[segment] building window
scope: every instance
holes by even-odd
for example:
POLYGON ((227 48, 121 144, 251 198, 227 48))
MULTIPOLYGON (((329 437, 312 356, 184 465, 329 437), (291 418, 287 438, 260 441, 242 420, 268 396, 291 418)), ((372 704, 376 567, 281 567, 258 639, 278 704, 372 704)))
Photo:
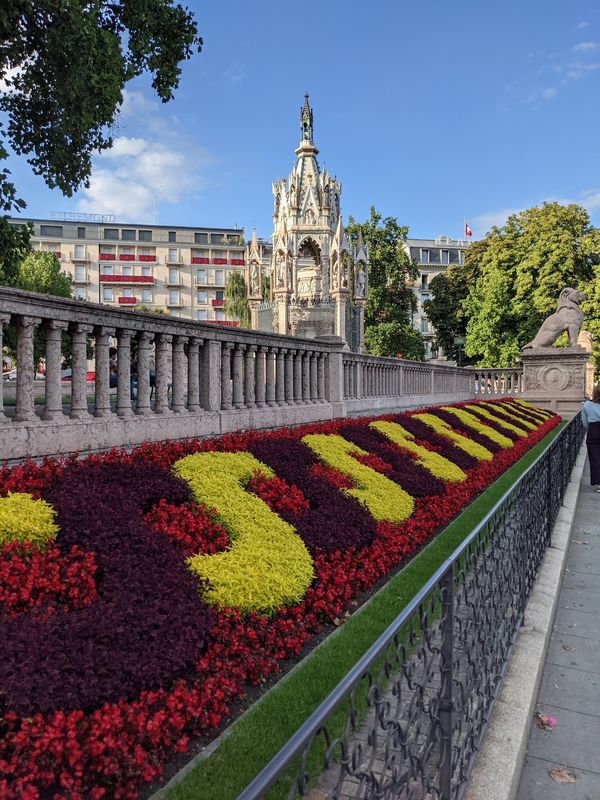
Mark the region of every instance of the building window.
POLYGON ((141 275, 144 276, 151 276, 152 274, 152 268, 148 266, 142 266, 141 269, 141 275))
POLYGON ((83 227, 77 227, 77 238, 81 239, 85 239, 86 237, 86 228, 82 226, 83 227))
POLYGON ((179 302, 179 291, 177 290, 170 290, 168 295, 169 299, 169 304, 172 305, 177 305, 179 302))
POLYGON ((133 274, 133 270, 132 266, 128 265, 124 265, 122 268, 122 275, 125 276, 132 276, 133 274))
POLYGON ((152 241, 152 231, 148 230, 139 230, 138 233, 138 240, 141 241, 152 241))
POLYGON ((454 264, 460 263, 459 258, 459 251, 455 250, 450 250, 449 253, 449 263, 456 263, 454 264))
POLYGON ((113 266, 114 265, 111 264, 107 265, 103 265, 101 269, 102 274, 107 275, 113 275, 113 266))
POLYGON ((197 314, 197 319, 200 321, 205 320, 208 318, 207 311, 206 309, 198 309, 197 314))
POLYGON ((206 270, 200 269, 198 269, 196 275, 196 280, 198 284, 204 285, 207 283, 206 278, 206 270))
POLYGON ((447 250, 442 250, 441 253, 441 263, 444 264, 448 264, 449 262, 449 251, 447 250))
POLYGON ((76 300, 86 300, 87 298, 87 292, 85 287, 76 287, 75 290, 75 295, 74 295, 76 300))
POLYGON ((77 259, 81 259, 85 258, 85 245, 77 244, 74 247, 74 258, 77 259))
POLYGON ((119 233, 118 229, 111 229, 105 228, 104 231, 104 239, 109 240, 118 240, 119 238, 119 233))
POLYGON ((122 240, 131 241, 135 241, 135 230, 131 229, 123 229, 121 235, 122 240))
POLYGON ((427 274, 422 274, 421 277, 421 288, 423 289, 427 289, 428 287, 428 281, 429 275, 427 274))
POLYGON ((152 302, 152 290, 148 288, 143 288, 142 291, 142 301, 145 302, 152 302))
POLYGON ((174 263, 179 262, 178 251, 176 248, 169 248, 168 253, 168 258, 169 262, 174 263))
POLYGON ((103 301, 109 301, 109 302, 113 301, 113 291, 111 287, 104 287, 103 289, 102 298, 103 296, 103 301))
POLYGON ((218 286, 224 286, 224 271, 222 270, 215 270, 215 285, 218 286))
POLYGON ((215 320, 220 321, 225 321, 226 317, 225 313, 224 311, 220 309, 216 309, 215 314, 215 320))
POLYGON ((421 320, 421 333, 427 333, 429 329, 428 319, 424 317, 421 320))
POLYGON ((171 242, 176 242, 176 231, 169 231, 168 234, 168 240, 171 244, 171 242))
POLYGON ((422 249, 421 252, 421 263, 429 263, 429 250, 427 249, 422 249))
POLYGON ((217 290, 215 293, 215 299, 218 300, 224 300, 224 291, 222 290, 217 290))
POLYGON ((62 238, 63 234, 63 226, 43 225, 43 223, 40 227, 40 232, 41 236, 45 236, 62 238))
POLYGON ((179 270, 176 268, 169 268, 168 275, 168 282, 171 284, 175 284, 179 282, 179 270))
POLYGON ((207 302, 207 292, 205 291, 198 291, 197 296, 197 302, 200 304, 206 304, 207 302))
POLYGON ((208 234, 206 233, 195 233, 194 236, 194 240, 196 244, 208 244, 208 234))
POLYGON ((85 266, 81 265, 76 265, 74 271, 74 278, 76 282, 82 282, 86 280, 85 270, 85 266))
POLYGON ((122 296, 130 298, 134 296, 133 293, 133 288, 123 288, 122 292, 122 296))

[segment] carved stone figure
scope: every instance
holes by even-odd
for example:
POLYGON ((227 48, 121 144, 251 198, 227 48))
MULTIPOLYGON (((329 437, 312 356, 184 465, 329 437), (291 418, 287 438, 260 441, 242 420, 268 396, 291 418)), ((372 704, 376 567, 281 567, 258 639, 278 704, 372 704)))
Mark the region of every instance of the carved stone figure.
POLYGON ((549 316, 543 323, 535 338, 529 343, 524 346, 523 350, 538 347, 550 347, 563 332, 568 331, 569 347, 576 347, 579 333, 583 320, 583 314, 580 305, 585 298, 584 294, 573 288, 564 288, 560 295, 556 312, 549 316))
POLYGON ((251 295, 255 296, 259 294, 259 272, 257 263, 253 262, 250 269, 250 287, 251 295))
POLYGON ((577 344, 585 350, 591 354, 593 347, 593 338, 590 332, 585 330, 581 330, 578 337, 577 344))
POLYGON ((281 288, 283 287, 284 279, 284 257, 279 254, 277 256, 275 273, 276 287, 281 288))
POLYGON ((293 287, 293 269, 291 261, 288 261, 287 268, 287 289, 292 291, 293 287))
POLYGON ((356 278, 356 293, 358 297, 364 297, 365 293, 366 283, 366 279, 364 266, 361 262, 357 271, 356 278))

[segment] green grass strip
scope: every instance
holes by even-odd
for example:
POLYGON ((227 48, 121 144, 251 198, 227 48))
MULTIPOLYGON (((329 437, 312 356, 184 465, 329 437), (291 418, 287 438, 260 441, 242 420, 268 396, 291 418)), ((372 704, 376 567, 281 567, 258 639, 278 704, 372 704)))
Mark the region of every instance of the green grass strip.
POLYGON ((312 652, 232 725, 213 752, 205 758, 200 758, 174 787, 156 794, 172 800, 234 800, 238 795, 345 675, 382 632, 388 627, 423 585, 460 544, 485 515, 554 438, 566 423, 561 423, 501 476, 470 505, 345 623, 312 652))

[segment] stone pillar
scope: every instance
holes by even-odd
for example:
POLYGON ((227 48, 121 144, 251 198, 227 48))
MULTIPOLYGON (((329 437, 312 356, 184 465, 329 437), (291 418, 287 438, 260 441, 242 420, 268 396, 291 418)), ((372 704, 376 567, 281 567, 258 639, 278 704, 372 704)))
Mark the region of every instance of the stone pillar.
POLYGON ((221 345, 221 408, 224 410, 230 410, 232 407, 232 384, 231 375, 232 371, 231 354, 233 344, 224 341, 221 345))
POLYGON ((346 339, 346 296, 343 294, 337 294, 335 298, 335 335, 341 338, 345 343, 346 339))
POLYGON ((318 402, 322 403, 326 401, 325 390, 325 377, 326 353, 318 353, 317 370, 317 390, 318 402))
POLYGON ((287 335, 289 332, 289 296, 284 294, 279 296, 278 309, 278 330, 280 334, 287 335))
POLYGON ((173 336, 173 358, 172 381, 172 412, 178 414, 185 412, 185 385, 187 370, 185 349, 185 345, 188 341, 188 337, 180 335, 173 336))
MULTIPOLYGON (((10 321, 10 315, 6 314, 0 314, 0 360, 3 366, 2 354, 3 350, 3 338, 4 326, 8 325, 10 321)), ((8 418, 4 414, 3 378, 0 373, 0 424, 8 421, 8 418)))
POLYGON ((310 355, 310 399, 312 403, 318 403, 317 359, 317 355, 314 351, 310 355))
POLYGON ((266 348, 263 346, 258 346, 256 354, 256 361, 255 378, 256 384, 255 397, 256 405, 259 409, 265 407, 266 388, 265 383, 265 356, 266 348))
POLYGON ((125 329, 117 329, 117 415, 120 417, 128 417, 133 415, 131 399, 131 340, 133 335, 133 331, 125 329))
POLYGON ((51 320, 45 320, 46 340, 46 368, 45 391, 45 407, 43 419, 49 421, 63 418, 61 377, 62 357, 62 333, 68 326, 67 321, 51 320))
POLYGON ((233 353, 233 407, 239 409, 244 408, 244 381, 243 356, 245 348, 245 344, 236 344, 233 353))
MULTIPOLYGON (((219 411, 222 406, 223 375, 222 360, 222 343, 218 340, 205 340, 200 353, 200 406, 207 411, 219 411)), ((227 367, 228 371, 227 385, 230 389, 230 363, 228 359, 227 367)), ((231 403, 231 394, 229 390, 229 403, 231 403)))
POLYGON ((147 415, 151 412, 150 399, 151 388, 150 385, 150 345, 153 334, 147 331, 142 331, 138 337, 137 364, 137 390, 136 415, 147 415))
POLYGON ((109 349, 109 337, 114 334, 114 330, 100 326, 95 329, 95 403, 94 416, 100 418, 111 414, 110 401, 109 349))
POLYGON ((200 368, 199 357, 199 350, 202 340, 195 337, 189 338, 188 349, 188 390, 187 407, 189 412, 194 413, 198 413, 200 409, 200 389, 199 372, 200 368))
POLYGON ((559 413, 574 414, 581 408, 581 404, 593 386, 589 386, 588 370, 590 353, 581 346, 563 348, 545 347, 528 348, 522 351, 520 356, 523 366, 523 399, 539 407, 559 413))
POLYGON ((310 403, 310 355, 308 351, 304 351, 302 354, 302 403, 310 403))
POLYGON ((253 345, 246 345, 244 357, 244 390, 245 406, 248 408, 256 408, 255 397, 255 369, 254 354, 257 348, 253 345))
POLYGON ((343 401, 343 358, 342 349, 329 352, 327 358, 326 385, 327 401, 334 403, 339 403, 343 401))
POLYGON ((294 359, 294 400, 296 405, 302 405, 302 351, 296 349, 294 359))
POLYGON ((169 371, 169 357, 172 351, 172 336, 166 334, 160 333, 155 336, 155 394, 156 398, 155 403, 155 412, 158 414, 164 414, 169 413, 168 387, 171 382, 169 371))
POLYGON ((356 305, 359 311, 358 320, 358 331, 359 335, 358 340, 358 352, 364 354, 366 350, 364 343, 364 309, 365 301, 356 300, 356 305))
POLYGON ((275 360, 277 348, 269 347, 266 356, 266 402, 269 407, 274 407, 276 404, 275 381, 275 360))
POLYGON ((16 408, 15 421, 31 421, 36 420, 35 409, 34 384, 35 373, 34 356, 34 336, 36 326, 40 324, 40 318, 25 316, 19 316, 17 322, 17 363, 16 408))
POLYGON ((285 400, 288 405, 294 405, 294 356, 296 351, 290 348, 285 355, 285 400))
POLYGON ((278 348, 276 358, 276 401, 277 405, 282 405, 285 401, 285 367, 284 360, 286 349, 284 348, 278 348))
POLYGON ((75 419, 85 419, 89 417, 87 401, 87 336, 93 329, 92 325, 84 325, 80 323, 74 323, 72 333, 72 364, 71 387, 71 409, 70 418, 75 419))

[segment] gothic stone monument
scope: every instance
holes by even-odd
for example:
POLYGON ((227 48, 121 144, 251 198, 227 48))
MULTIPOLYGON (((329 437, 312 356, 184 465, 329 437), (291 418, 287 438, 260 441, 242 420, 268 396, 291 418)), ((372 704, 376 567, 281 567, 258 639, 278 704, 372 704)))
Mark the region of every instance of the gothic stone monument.
POLYGON ((590 349, 578 344, 578 336, 584 319, 580 306, 585 297, 582 293, 572 288, 566 288, 561 292, 556 312, 545 320, 535 338, 522 349, 521 356, 523 367, 523 398, 543 408, 570 415, 577 412, 586 396, 590 396, 593 387, 594 371, 593 366, 590 362, 590 349), (569 337, 569 347, 556 348, 552 346, 557 339, 563 332, 567 332, 569 337))
POLYGON ((313 142, 313 113, 306 95, 300 114, 301 141, 295 151, 296 162, 288 178, 278 179, 273 185, 274 201, 272 251, 269 265, 263 262, 255 234, 249 244, 246 257, 247 283, 254 327, 258 327, 258 310, 263 306, 261 292, 263 271, 270 275, 274 325, 276 332, 311 338, 323 336, 336 336, 346 341, 352 350, 363 351, 364 307, 368 293, 368 252, 361 236, 354 245, 350 243, 344 229, 340 208, 341 183, 319 167, 316 157, 319 151, 313 142))

